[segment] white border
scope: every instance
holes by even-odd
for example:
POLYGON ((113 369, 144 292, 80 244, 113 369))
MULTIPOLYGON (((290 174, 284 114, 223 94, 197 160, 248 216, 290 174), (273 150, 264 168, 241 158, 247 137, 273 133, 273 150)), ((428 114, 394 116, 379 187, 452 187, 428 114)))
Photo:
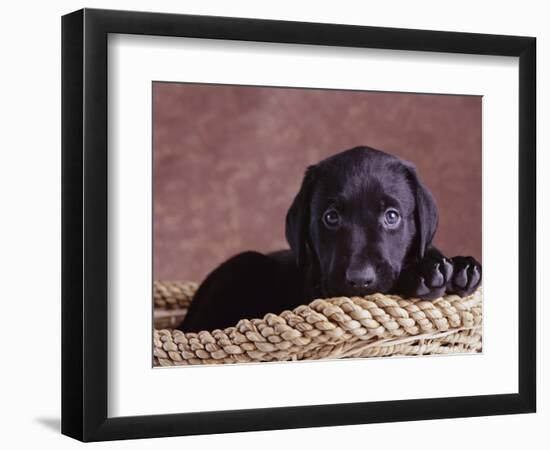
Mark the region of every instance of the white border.
POLYGON ((109 140, 109 386, 108 413, 109 417, 216 410, 506 393, 517 392, 518 378, 517 340, 518 156, 518 58, 357 49, 142 36, 110 35, 108 44, 109 140), (416 92, 449 93, 483 95, 483 231, 484 295, 484 354, 472 356, 324 361, 306 363, 268 363, 228 366, 151 369, 152 184, 151 173, 151 80, 416 92))

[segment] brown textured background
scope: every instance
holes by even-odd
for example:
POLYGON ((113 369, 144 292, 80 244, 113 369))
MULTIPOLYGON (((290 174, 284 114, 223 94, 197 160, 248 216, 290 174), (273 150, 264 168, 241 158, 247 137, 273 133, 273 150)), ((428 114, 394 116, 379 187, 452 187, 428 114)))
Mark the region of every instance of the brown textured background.
POLYGON ((200 281, 223 260, 243 250, 269 251, 287 247, 284 235, 284 221, 287 209, 299 188, 305 167, 327 156, 358 145, 368 145, 396 155, 414 163, 421 178, 433 193, 439 207, 440 223, 435 242, 448 255, 473 255, 481 261, 481 97, 252 87, 157 82, 153 84, 154 170, 154 279, 163 279, 200 281))

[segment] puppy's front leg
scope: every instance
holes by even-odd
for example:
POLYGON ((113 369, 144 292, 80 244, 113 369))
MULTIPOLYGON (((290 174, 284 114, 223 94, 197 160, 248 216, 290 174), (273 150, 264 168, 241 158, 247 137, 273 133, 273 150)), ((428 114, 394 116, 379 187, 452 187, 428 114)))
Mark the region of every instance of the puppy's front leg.
POLYGON ((447 259, 436 247, 431 247, 426 251, 423 259, 407 266, 402 271, 396 286, 396 293, 408 297, 417 297, 429 300, 436 299, 446 294, 456 294, 462 297, 472 294, 481 284, 481 264, 472 257, 457 256, 447 259))
POLYGON ((430 247, 425 253, 422 259, 404 267, 396 284, 395 290, 397 294, 406 297, 417 297, 429 300, 433 300, 442 296, 446 293, 448 285, 453 276, 453 263, 447 258, 435 247, 430 247))
POLYGON ((478 288, 481 283, 481 278, 482 268, 480 263, 472 257, 457 256, 449 259, 453 266, 453 274, 447 284, 447 288, 446 292, 452 294, 456 294, 462 297, 470 295, 478 288))

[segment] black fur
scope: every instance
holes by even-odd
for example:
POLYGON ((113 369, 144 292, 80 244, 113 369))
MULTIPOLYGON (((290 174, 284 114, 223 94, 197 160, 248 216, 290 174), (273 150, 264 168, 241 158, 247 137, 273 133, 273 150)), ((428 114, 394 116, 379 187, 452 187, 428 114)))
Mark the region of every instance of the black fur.
POLYGON ((318 298, 338 296, 361 296, 376 292, 428 299, 435 299, 446 293, 455 293, 462 296, 472 293, 481 283, 481 265, 472 257, 445 258, 432 244, 438 221, 437 207, 431 193, 420 181, 413 165, 386 153, 367 147, 357 147, 328 158, 307 169, 301 188, 289 209, 286 220, 286 237, 291 249, 265 255, 257 252, 247 252, 234 256, 214 270, 201 285, 185 319, 179 328, 185 331, 209 330, 235 325, 239 319, 261 317, 269 312, 279 313, 318 298), (396 213, 399 219, 394 223, 396 213))

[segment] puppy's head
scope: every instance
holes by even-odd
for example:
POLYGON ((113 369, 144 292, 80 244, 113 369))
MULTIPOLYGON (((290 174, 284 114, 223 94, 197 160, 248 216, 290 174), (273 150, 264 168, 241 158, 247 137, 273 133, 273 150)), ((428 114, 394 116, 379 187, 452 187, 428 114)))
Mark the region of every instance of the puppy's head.
POLYGON ((299 265, 308 276, 307 282, 310 296, 340 296, 365 295, 376 292, 387 293, 391 291, 403 267, 412 262, 421 258, 433 239, 437 226, 437 209, 431 193, 418 179, 414 166, 386 153, 366 147, 358 147, 330 157, 307 169, 301 188, 288 212, 286 222, 286 237, 299 265))

